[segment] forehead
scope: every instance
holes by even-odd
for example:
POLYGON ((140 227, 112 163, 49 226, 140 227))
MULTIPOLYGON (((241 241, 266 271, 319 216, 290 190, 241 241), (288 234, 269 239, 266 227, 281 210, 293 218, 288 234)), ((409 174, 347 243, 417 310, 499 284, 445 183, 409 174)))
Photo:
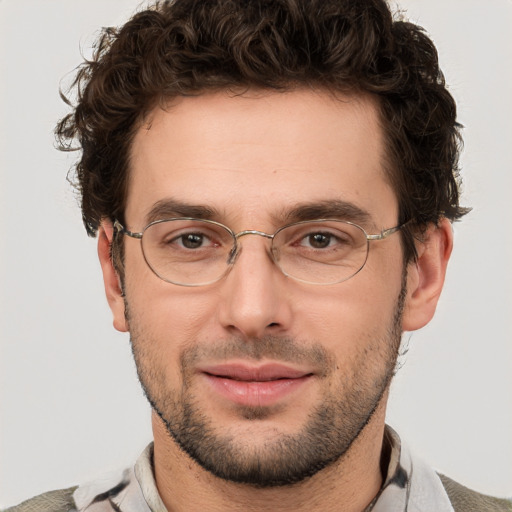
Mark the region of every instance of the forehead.
POLYGON ((384 169, 383 139, 375 100, 366 96, 334 96, 324 91, 298 90, 291 92, 249 91, 239 95, 223 91, 176 99, 165 108, 156 108, 136 133, 131 150, 131 163, 125 222, 141 227, 156 204, 169 200, 186 204, 205 206, 217 212, 220 221, 238 221, 265 222, 301 204, 331 201, 345 201, 365 211, 375 220, 384 216, 396 220, 396 198, 387 181, 384 169))

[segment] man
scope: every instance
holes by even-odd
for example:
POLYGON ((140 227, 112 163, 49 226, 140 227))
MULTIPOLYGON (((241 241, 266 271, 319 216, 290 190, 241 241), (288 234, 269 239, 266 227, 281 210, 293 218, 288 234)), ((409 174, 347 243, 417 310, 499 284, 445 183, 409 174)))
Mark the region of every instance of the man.
POLYGON ((78 139, 84 152, 77 168, 87 232, 98 235, 98 252, 116 329, 129 332, 140 380, 153 409, 154 444, 120 478, 44 495, 20 506, 19 510, 404 510, 511 510, 507 502, 477 495, 422 465, 384 424, 385 407, 403 330, 417 330, 431 320, 441 291, 452 244, 451 222, 466 213, 458 204, 457 173, 458 131, 453 100, 445 88, 434 47, 420 29, 404 22, 393 22, 384 2, 195 2, 179 1, 139 13, 117 33, 105 32, 94 61, 82 67, 77 77, 79 98, 76 110, 57 127, 62 143, 78 139))

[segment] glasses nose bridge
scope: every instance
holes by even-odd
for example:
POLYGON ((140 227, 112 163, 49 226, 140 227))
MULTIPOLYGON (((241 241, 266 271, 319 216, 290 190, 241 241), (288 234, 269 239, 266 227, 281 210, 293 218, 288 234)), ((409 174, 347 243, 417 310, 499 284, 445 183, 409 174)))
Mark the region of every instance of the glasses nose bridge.
POLYGON ((244 230, 238 233, 233 234, 234 242, 235 242, 232 250, 229 256, 228 260, 228 264, 234 264, 239 255, 242 247, 238 244, 238 240, 242 237, 249 235, 253 235, 260 236, 264 238, 269 239, 273 242, 275 234, 270 234, 257 230, 244 230))
POLYGON ((274 238, 274 234, 269 234, 261 231, 255 230, 245 230, 235 234, 234 237, 237 242, 239 238, 240 238, 247 235, 254 235, 261 236, 268 239, 273 240, 274 238))

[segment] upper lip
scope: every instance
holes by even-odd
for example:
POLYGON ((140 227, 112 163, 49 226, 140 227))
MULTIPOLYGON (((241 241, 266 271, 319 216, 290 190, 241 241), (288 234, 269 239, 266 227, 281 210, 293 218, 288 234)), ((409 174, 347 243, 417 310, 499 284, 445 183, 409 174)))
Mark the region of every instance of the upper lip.
POLYGON ((198 371, 217 377, 227 378, 235 380, 246 381, 262 381, 260 382, 282 379, 295 379, 304 377, 312 374, 312 372, 302 370, 278 363, 267 363, 259 366, 237 363, 222 363, 224 364, 207 365, 200 367, 198 371))

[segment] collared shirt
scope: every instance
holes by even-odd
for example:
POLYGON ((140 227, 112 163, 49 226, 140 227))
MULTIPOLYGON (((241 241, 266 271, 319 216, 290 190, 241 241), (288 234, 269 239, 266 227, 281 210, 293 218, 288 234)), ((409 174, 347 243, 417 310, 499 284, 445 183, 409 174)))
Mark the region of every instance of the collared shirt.
MULTIPOLYGON (((365 512, 433 512, 455 512, 438 475, 420 459, 412 455, 408 448, 401 442, 399 437, 390 427, 386 427, 385 438, 385 447, 390 455, 386 478, 380 491, 365 512)), ((155 482, 153 466, 153 444, 150 444, 141 455, 134 466, 111 478, 97 481, 77 488, 73 495, 78 512, 166 512, 167 510, 160 497, 155 482)))

